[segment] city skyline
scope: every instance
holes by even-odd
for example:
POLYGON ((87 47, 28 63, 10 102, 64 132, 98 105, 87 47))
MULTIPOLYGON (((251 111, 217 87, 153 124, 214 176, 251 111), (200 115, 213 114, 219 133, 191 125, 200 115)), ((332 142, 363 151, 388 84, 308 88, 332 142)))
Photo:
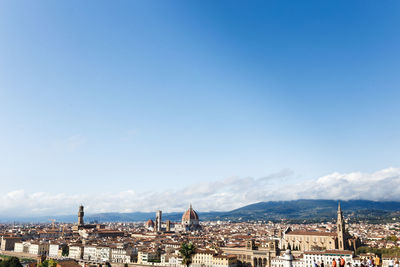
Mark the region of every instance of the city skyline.
POLYGON ((74 213, 77 205, 83 203, 90 213, 110 211, 184 211, 191 202, 201 211, 228 210, 261 201, 307 198, 391 200, 400 202, 400 128, 399 51, 400 3, 395 1, 380 3, 369 1, 302 2, 290 1, 268 2, 212 1, 190 2, 122 1, 111 4, 105 1, 20 1, 1 1, 0 6, 0 126, 0 213, 19 216, 74 213))

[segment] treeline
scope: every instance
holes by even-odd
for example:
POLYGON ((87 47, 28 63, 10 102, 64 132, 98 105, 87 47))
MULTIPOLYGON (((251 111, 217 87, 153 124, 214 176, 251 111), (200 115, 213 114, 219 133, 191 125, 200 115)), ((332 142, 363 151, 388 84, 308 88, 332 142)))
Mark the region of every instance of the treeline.
POLYGON ((376 254, 381 257, 382 255, 392 257, 400 257, 400 247, 386 248, 375 248, 362 246, 362 247, 357 248, 356 253, 358 255, 364 253, 372 253, 376 254))
POLYGON ((11 258, 7 258, 1 261, 0 262, 0 267, 22 267, 22 265, 17 257, 9 257, 11 258))

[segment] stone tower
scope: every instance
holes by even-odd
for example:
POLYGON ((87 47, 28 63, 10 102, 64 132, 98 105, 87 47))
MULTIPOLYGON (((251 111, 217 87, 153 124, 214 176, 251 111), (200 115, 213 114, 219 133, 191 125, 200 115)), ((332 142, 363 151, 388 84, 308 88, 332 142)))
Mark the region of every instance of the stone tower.
POLYGON ((337 229, 338 245, 338 249, 340 250, 344 250, 345 248, 345 244, 344 240, 345 234, 345 223, 343 218, 343 214, 341 208, 340 203, 340 201, 338 205, 337 218, 337 229))
POLYGON ((79 208, 78 215, 78 224, 79 226, 83 226, 84 224, 84 208, 82 204, 79 208))
POLYGON ((156 225, 155 230, 159 232, 161 232, 162 228, 161 229, 162 223, 162 211, 160 210, 159 209, 156 213, 156 225))
POLYGON ((172 221, 168 220, 166 222, 166 231, 169 232, 171 231, 171 222, 172 221))

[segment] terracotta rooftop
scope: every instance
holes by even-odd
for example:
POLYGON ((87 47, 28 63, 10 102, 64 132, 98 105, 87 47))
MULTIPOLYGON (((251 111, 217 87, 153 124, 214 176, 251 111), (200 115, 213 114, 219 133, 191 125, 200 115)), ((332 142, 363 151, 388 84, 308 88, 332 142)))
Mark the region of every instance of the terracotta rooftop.
POLYGON ((328 232, 310 231, 291 231, 285 234, 288 235, 305 235, 322 236, 337 236, 337 234, 336 233, 328 232))

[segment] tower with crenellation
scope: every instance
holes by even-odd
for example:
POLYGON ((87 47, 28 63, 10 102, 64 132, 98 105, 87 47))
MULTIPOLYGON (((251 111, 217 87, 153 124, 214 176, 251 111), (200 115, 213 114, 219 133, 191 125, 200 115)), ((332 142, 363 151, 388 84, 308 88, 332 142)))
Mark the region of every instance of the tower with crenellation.
POLYGON ((82 204, 79 208, 78 215, 78 226, 83 226, 84 224, 84 207, 82 204))

